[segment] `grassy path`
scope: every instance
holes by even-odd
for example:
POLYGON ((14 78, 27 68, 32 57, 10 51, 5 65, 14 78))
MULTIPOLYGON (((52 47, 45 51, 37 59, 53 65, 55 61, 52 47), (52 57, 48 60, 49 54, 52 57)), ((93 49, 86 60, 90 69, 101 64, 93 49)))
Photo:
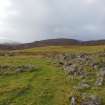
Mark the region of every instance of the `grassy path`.
MULTIPOLYGON (((18 57, 14 58, 9 58, 3 62, 5 62, 5 64, 17 64, 15 65, 22 64, 29 64, 29 63, 38 65, 39 67, 40 65, 40 69, 34 72, 24 73, 8 76, 0 76, 0 105, 69 105, 69 100, 70 88, 69 83, 66 79, 66 77, 63 72, 64 71, 60 70, 52 65, 53 64, 50 64, 48 60, 31 57, 18 57)), ((4 59, 2 58, 0 58, 0 59, 4 59)))

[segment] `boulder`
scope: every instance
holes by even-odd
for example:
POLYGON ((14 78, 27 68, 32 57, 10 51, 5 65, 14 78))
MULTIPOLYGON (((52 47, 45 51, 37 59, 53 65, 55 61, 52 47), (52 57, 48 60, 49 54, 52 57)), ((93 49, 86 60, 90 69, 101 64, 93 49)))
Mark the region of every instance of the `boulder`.
POLYGON ((85 96, 87 97, 84 96, 80 105, 102 105, 101 100, 98 96, 92 95, 90 96, 85 96))
POLYGON ((79 67, 75 64, 70 64, 72 65, 65 66, 63 67, 66 72, 70 75, 76 76, 80 76, 82 78, 86 76, 86 74, 83 70, 82 67, 79 67))
POLYGON ((18 73, 19 72, 31 72, 36 69, 38 68, 33 65, 21 65, 23 66, 18 66, 15 71, 18 73))
POLYGON ((77 85, 77 89, 87 89, 91 87, 88 83, 84 82, 80 82, 78 86, 77 85))
POLYGON ((70 105, 77 105, 77 97, 73 96, 71 97, 71 101, 70 105))
POLYGON ((97 74, 96 86, 100 86, 105 84, 105 68, 101 68, 99 72, 97 74))
POLYGON ((103 77, 101 77, 97 79, 96 82, 96 86, 100 86, 104 85, 104 81, 105 82, 103 77))
POLYGON ((30 64, 28 65, 23 65, 19 66, 11 65, 0 65, 0 75, 14 74, 16 73, 27 72, 31 72, 35 70, 38 70, 38 67, 36 65, 32 65, 30 64))

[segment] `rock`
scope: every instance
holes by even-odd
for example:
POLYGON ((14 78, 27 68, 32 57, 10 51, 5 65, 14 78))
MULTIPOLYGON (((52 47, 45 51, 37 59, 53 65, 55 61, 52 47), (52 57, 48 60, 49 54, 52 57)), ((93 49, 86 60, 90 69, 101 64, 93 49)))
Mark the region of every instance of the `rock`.
POLYGON ((79 57, 79 59, 88 61, 89 59, 89 55, 85 53, 83 53, 77 56, 78 59, 79 57))
POLYGON ((98 76, 105 77, 105 68, 101 68, 99 71, 98 76))
POLYGON ((87 89, 91 87, 86 81, 81 81, 83 82, 80 82, 78 86, 75 86, 75 89, 80 89, 78 90, 83 89, 87 89))
POLYGON ((99 63, 97 62, 93 63, 91 63, 92 68, 97 69, 99 65, 99 63))
POLYGON ((99 72, 97 73, 97 77, 98 77, 96 81, 96 86, 100 86, 105 84, 105 68, 101 68, 99 72))
POLYGON ((102 77, 98 78, 96 82, 96 86, 102 86, 104 83, 104 79, 105 78, 102 77))
POLYGON ((64 65, 69 65, 70 61, 71 61, 76 58, 76 55, 74 54, 65 53, 61 54, 55 55, 54 59, 55 57, 55 60, 59 63, 57 64, 64 65))
POLYGON ((56 60, 60 65, 64 65, 66 57, 64 54, 60 54, 56 56, 56 60))
POLYGON ((38 70, 38 67, 36 65, 32 65, 30 64, 28 65, 17 66, 13 65, 0 65, 0 75, 5 75, 3 74, 7 75, 8 74, 12 74, 24 72, 31 72, 35 70, 38 70))
POLYGON ((98 96, 92 95, 90 96, 85 96, 87 97, 84 96, 80 105, 102 105, 101 100, 98 96))
POLYGON ((105 51, 103 52, 99 52, 98 55, 100 57, 105 57, 105 51))
POLYGON ((70 105, 102 105, 102 101, 100 97, 95 95, 91 95, 86 93, 82 93, 84 94, 80 94, 82 95, 78 97, 74 96, 73 95, 70 99, 70 103, 71 101, 70 105))
POLYGON ((71 98, 71 104, 69 105, 77 105, 77 97, 73 96, 71 98))
POLYGON ((65 66, 63 67, 66 72, 70 75, 76 76, 80 76, 81 78, 86 77, 86 73, 82 70, 82 67, 79 67, 75 64, 70 64, 72 65, 65 66))
POLYGON ((31 72, 36 69, 38 68, 32 65, 24 65, 22 66, 18 66, 16 69, 17 74, 19 72, 31 72))

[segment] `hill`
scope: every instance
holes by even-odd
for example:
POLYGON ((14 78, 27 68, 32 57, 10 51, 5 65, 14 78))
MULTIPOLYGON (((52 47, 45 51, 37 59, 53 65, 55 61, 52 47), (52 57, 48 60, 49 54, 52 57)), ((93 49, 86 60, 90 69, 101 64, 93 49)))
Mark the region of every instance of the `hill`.
POLYGON ((86 46, 90 45, 88 46, 95 45, 105 45, 105 40, 96 40, 88 41, 84 41, 72 39, 59 38, 61 39, 49 39, 45 40, 37 41, 30 43, 18 44, 20 43, 9 43, 11 44, 8 43, 0 44, 0 49, 5 50, 13 50, 20 49, 31 48, 38 47, 53 46, 63 46, 78 45, 88 45, 86 46))

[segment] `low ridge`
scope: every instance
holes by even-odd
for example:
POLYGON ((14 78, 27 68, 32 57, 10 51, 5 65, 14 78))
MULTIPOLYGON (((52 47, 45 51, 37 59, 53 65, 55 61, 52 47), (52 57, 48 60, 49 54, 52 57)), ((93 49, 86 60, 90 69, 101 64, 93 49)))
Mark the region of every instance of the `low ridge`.
POLYGON ((6 44, 0 44, 0 49, 4 49, 3 50, 5 49, 10 50, 20 49, 31 48, 37 47, 52 46, 62 46, 77 45, 101 45, 105 44, 105 40, 97 40, 87 41, 83 41, 72 39, 61 38, 57 39, 49 39, 45 40, 37 41, 30 43, 18 44, 20 43, 16 44, 13 43, 9 44, 4 43, 6 44))

